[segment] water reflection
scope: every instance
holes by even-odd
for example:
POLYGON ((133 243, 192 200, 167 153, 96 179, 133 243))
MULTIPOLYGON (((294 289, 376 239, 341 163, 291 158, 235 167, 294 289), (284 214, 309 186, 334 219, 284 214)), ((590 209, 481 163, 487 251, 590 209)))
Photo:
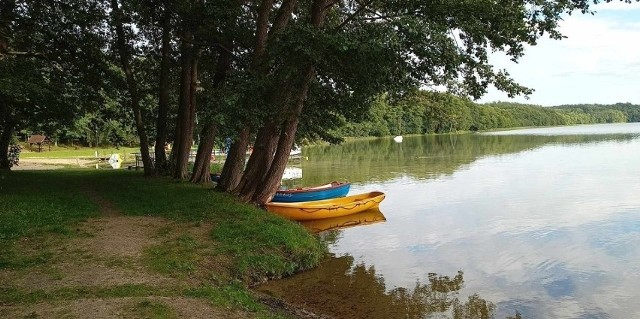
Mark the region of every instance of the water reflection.
POLYGON ((488 135, 540 135, 553 136, 576 135, 601 135, 624 134, 638 135, 638 123, 617 123, 615 124, 598 124, 580 125, 556 127, 548 127, 534 128, 500 131, 481 133, 488 135))
POLYGON ((484 157, 511 154, 532 150, 551 144, 560 145, 570 145, 591 144, 612 141, 630 141, 638 136, 630 134, 604 134, 592 136, 577 135, 555 136, 528 136, 520 135, 510 136, 471 134, 462 134, 458 135, 414 136, 403 139, 403 143, 396 143, 390 138, 351 141, 340 145, 309 147, 305 148, 304 156, 309 159, 300 162, 305 174, 299 183, 303 185, 315 185, 334 180, 348 180, 354 183, 381 181, 407 176, 416 179, 433 179, 452 174, 456 171, 484 157))
POLYGON ((460 271, 452 277, 428 273, 427 283, 416 282, 413 289, 399 288, 387 289, 384 278, 376 273, 375 267, 362 264, 355 264, 352 256, 344 256, 329 259, 317 269, 297 275, 293 278, 285 279, 263 285, 258 290, 306 307, 316 312, 342 318, 424 318, 436 315, 457 319, 469 318, 482 319, 493 317, 495 306, 477 295, 461 298, 458 293, 464 284, 463 273, 460 271))
MULTIPOLYGON (((302 162, 305 184, 317 184, 336 179, 353 181, 352 192, 380 190, 388 194, 381 206, 387 219, 385 223, 326 232, 322 235, 330 244, 330 251, 338 256, 353 256, 355 265, 374 265, 376 277, 383 278, 387 290, 407 288, 406 293, 412 295, 416 280, 428 278, 428 273, 453 274, 463 268, 465 283, 455 297, 466 302, 475 294, 492 303, 496 318, 502 319, 520 312, 523 318, 635 318, 640 311, 640 305, 634 301, 640 298, 640 191, 640 124, 635 124, 628 134, 621 134, 616 124, 609 131, 600 125, 596 130, 598 135, 576 135, 560 136, 538 135, 496 136, 476 134, 449 136, 406 137, 401 145, 384 139, 351 142, 340 146, 307 148, 304 153, 310 160, 302 162)), ((451 306, 444 317, 451 317, 455 308, 451 306)))
POLYGON ((325 231, 339 229, 344 229, 357 226, 362 226, 377 223, 385 222, 386 218, 378 208, 368 210, 354 214, 332 218, 318 219, 316 220, 300 221, 302 225, 314 233, 319 233, 325 231))

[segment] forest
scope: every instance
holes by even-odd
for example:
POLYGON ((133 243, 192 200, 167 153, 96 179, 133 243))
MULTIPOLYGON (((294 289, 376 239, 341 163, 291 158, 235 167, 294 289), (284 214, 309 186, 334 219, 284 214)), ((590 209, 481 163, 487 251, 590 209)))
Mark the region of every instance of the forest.
POLYGON ((371 136, 392 136, 406 134, 421 134, 463 132, 521 127, 550 126, 605 123, 640 122, 640 106, 627 103, 619 103, 611 105, 585 104, 547 107, 509 102, 475 103, 469 99, 445 93, 422 91, 416 91, 401 99, 393 99, 386 95, 381 95, 373 102, 369 111, 362 121, 344 121, 340 127, 330 132, 336 136, 362 137, 371 136))
POLYGON ((259 205, 267 202, 277 188, 293 144, 301 139, 339 142, 344 136, 358 136, 479 130, 502 127, 624 121, 637 118, 631 106, 617 106, 605 110, 598 107, 576 106, 551 109, 503 104, 476 105, 468 101, 480 98, 492 86, 512 96, 529 94, 534 91, 515 82, 506 70, 493 67, 488 57, 490 52, 500 51, 516 62, 539 38, 563 39, 557 27, 564 14, 589 13, 598 1, 581 0, 561 1, 483 1, 270 0, 184 0, 178 1, 122 0, 0 0, 0 169, 9 170, 8 145, 32 133, 44 133, 60 143, 138 145, 146 176, 166 176, 195 183, 210 183, 210 156, 215 144, 224 139, 232 142, 217 188, 259 205), (438 87, 450 93, 444 94, 415 91, 423 87, 438 87), (193 146, 198 146, 193 170, 188 169, 188 160, 193 146), (250 144, 253 151, 245 166, 245 155, 250 144))
MULTIPOLYGON (((335 118, 335 124, 322 136, 305 133, 305 123, 301 124, 296 140, 299 144, 305 141, 313 143, 321 141, 337 143, 348 137, 378 137, 408 134, 437 134, 459 132, 468 132, 506 128, 611 123, 640 122, 640 106, 628 103, 620 103, 608 105, 594 104, 565 105, 550 107, 509 102, 476 103, 466 98, 447 93, 420 91, 416 91, 409 96, 398 100, 392 100, 385 94, 379 96, 366 108, 368 112, 363 115, 361 120, 349 120, 344 117, 335 118)), ((49 136, 57 143, 70 146, 79 145, 92 147, 96 144, 114 146, 137 146, 139 140, 131 116, 116 105, 107 103, 97 110, 81 114, 75 117, 68 123, 35 123, 19 130, 14 138, 14 142, 26 141, 31 134, 39 133, 49 136)), ((215 147, 225 149, 228 136, 220 135, 215 138, 215 147)), ((193 143, 197 145, 200 137, 197 131, 193 143)), ((149 122, 144 125, 153 129, 153 123, 149 122)))

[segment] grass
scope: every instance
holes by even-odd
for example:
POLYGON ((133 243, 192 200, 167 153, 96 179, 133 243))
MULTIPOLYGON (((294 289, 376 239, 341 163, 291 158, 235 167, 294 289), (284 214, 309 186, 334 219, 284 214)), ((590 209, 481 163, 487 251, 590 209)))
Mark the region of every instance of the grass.
POLYGON ((51 256, 51 252, 45 246, 37 250, 35 254, 16 253, 15 243, 17 239, 27 237, 36 238, 45 234, 57 234, 65 236, 72 236, 77 233, 72 226, 85 219, 98 215, 98 206, 77 190, 80 188, 78 177, 84 176, 72 172, 48 180, 49 174, 42 172, 31 172, 24 174, 0 173, 0 218, 0 269, 7 268, 23 268, 46 263, 51 256), (40 182, 42 178, 47 179, 46 183, 40 182))
POLYGON ((196 270, 198 263, 202 257, 199 253, 198 244, 191 236, 184 234, 177 237, 167 240, 160 245, 152 246, 145 251, 144 262, 152 269, 158 272, 166 274, 174 274, 187 275, 196 270))
POLYGON ((145 319, 174 319, 178 318, 175 312, 169 307, 165 304, 146 300, 138 303, 130 310, 130 314, 136 318, 145 319))
POLYGON ((162 179, 142 178, 139 173, 119 171, 115 173, 98 174, 100 182, 95 186, 101 194, 107 198, 126 214, 142 216, 159 216, 174 220, 186 222, 205 222, 217 224, 210 236, 216 241, 219 252, 230 255, 235 262, 234 273, 241 279, 247 282, 261 281, 267 278, 277 278, 289 275, 295 272, 313 267, 324 257, 325 247, 301 226, 246 204, 238 203, 234 197, 224 194, 215 192, 210 188, 162 179))
POLYGON ((76 172, 70 171, 65 174, 52 174, 45 172, 24 172, 0 173, 0 217, 0 240, 11 240, 21 237, 34 235, 42 232, 71 233, 69 226, 87 218, 97 216, 98 206, 90 200, 81 192, 82 186, 91 182, 83 178, 87 175, 76 172))
POLYGON ((30 291, 14 288, 0 288, 0 303, 27 303, 32 304, 44 301, 71 300, 86 298, 104 298, 137 297, 162 296, 166 297, 180 295, 174 291, 181 291, 180 288, 173 287, 167 288, 159 288, 151 286, 127 284, 128 285, 121 285, 105 287, 68 287, 51 290, 38 289, 30 291))
POLYGON ((208 285, 204 285, 200 287, 190 288, 184 291, 184 295, 189 297, 204 298, 213 302, 213 304, 226 307, 231 306, 239 307, 252 312, 259 312, 263 307, 244 287, 236 283, 232 283, 225 286, 219 287, 208 285))
POLYGON ((99 157, 105 157, 115 153, 119 153, 121 157, 127 157, 135 159, 129 154, 140 152, 139 148, 133 147, 122 147, 117 149, 114 147, 102 148, 76 147, 52 146, 50 152, 47 146, 43 152, 37 152, 35 146, 32 152, 28 146, 23 146, 23 150, 20 155, 21 158, 96 158, 96 150, 99 157))
MULTIPOLYGON (((237 308, 254 313, 258 318, 281 318, 279 314, 272 313, 247 290, 247 286, 271 278, 279 278, 317 265, 326 254, 326 246, 301 226, 247 204, 239 203, 233 196, 213 191, 211 186, 195 185, 163 178, 144 178, 140 172, 122 170, 57 170, 53 171, 24 171, 0 172, 0 270, 28 272, 37 269, 47 269, 47 265, 73 258, 74 254, 62 254, 51 248, 56 242, 91 235, 77 227, 80 222, 99 215, 100 208, 91 194, 97 194, 126 216, 155 216, 167 219, 167 224, 158 228, 151 236, 161 243, 145 248, 141 261, 149 271, 165 274, 178 279, 179 285, 172 287, 159 287, 133 284, 101 287, 72 287, 49 289, 26 289, 22 287, 0 287, 0 303, 30 303, 54 300, 71 300, 85 298, 112 298, 127 297, 176 296, 208 299, 216 306, 237 308), (217 260, 224 260, 210 269, 202 266, 217 260), (199 231, 197 237, 184 229, 199 231), (193 286, 195 277, 201 283, 193 286)), ((139 303, 131 310, 141 317, 173 318, 173 313, 157 303, 139 303)), ((127 259, 102 260, 100 256, 88 256, 110 267, 133 269, 136 261, 127 259)))
MULTIPOLYGON (((213 305, 226 308, 233 307, 255 313, 261 313, 266 318, 280 318, 277 314, 265 315, 265 306, 258 302, 245 287, 237 283, 233 283, 222 286, 204 285, 196 287, 175 287, 161 288, 145 285, 121 285, 106 287, 82 287, 62 288, 48 291, 40 289, 29 291, 13 288, 0 288, 0 304, 8 304, 21 303, 34 304, 45 301, 50 302, 54 301, 99 298, 103 299, 107 298, 156 297, 182 297, 199 298, 209 300, 213 305)), ((165 305, 147 301, 142 301, 136 305, 137 310, 144 314, 157 311, 156 315, 148 318, 161 318, 161 314, 173 315, 171 311, 165 305)))

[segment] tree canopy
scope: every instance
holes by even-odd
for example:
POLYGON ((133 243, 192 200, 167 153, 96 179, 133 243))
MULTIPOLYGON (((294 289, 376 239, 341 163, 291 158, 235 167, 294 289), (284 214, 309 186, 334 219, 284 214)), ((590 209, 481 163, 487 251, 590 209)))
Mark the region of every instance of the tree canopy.
MULTIPOLYGON (((531 89, 515 83, 506 70, 496 69, 489 60, 489 52, 502 51, 516 61, 524 54, 525 45, 535 45, 540 37, 562 38, 557 26, 563 17, 574 12, 590 13, 590 5, 599 1, 577 0, 562 1, 440 0, 392 1, 372 0, 306 0, 200 1, 98 0, 82 1, 1 0, 0 11, 0 167, 8 168, 6 151, 12 137, 21 130, 41 130, 62 140, 88 142, 107 139, 112 143, 139 143, 146 175, 165 174, 195 182, 209 182, 209 160, 214 143, 225 138, 233 141, 218 188, 259 204, 267 201, 277 188, 293 142, 302 137, 339 141, 341 132, 334 129, 344 123, 356 123, 370 117, 383 118, 387 125, 378 125, 371 134, 381 135, 406 131, 439 132, 464 128, 488 128, 496 123, 477 121, 478 117, 508 125, 522 124, 524 118, 542 122, 572 123, 586 120, 577 107, 552 112, 536 109, 526 109, 533 113, 513 121, 516 112, 505 106, 472 107, 467 98, 479 98, 492 85, 511 96, 531 93, 531 89), (442 88, 462 98, 448 95, 415 93, 418 87, 442 88), (186 169, 194 140, 199 145, 192 173, 186 169), (245 153, 251 143, 253 151, 245 168, 245 153), (163 144, 173 143, 172 153, 166 156, 163 144), (152 155, 148 149, 153 145, 159 146, 152 155)), ((615 121, 621 120, 622 109, 597 115, 615 121)))

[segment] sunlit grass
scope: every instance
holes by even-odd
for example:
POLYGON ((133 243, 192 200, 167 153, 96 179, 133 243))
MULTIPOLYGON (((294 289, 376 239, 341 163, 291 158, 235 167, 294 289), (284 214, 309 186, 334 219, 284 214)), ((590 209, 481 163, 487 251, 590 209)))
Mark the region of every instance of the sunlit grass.
MULTIPOLYGON (((227 255, 233 262, 233 272, 237 278, 249 283, 288 275, 317 265, 324 256, 327 248, 301 226, 248 204, 239 203, 236 198, 227 194, 215 192, 212 185, 208 186, 195 185, 166 178, 144 178, 140 172, 121 170, 61 170, 57 171, 20 171, 4 173, 0 177, 0 243, 5 249, 0 254, 0 265, 30 264, 47 261, 41 259, 20 260, 11 248, 11 242, 18 238, 45 233, 73 235, 73 225, 80 221, 98 214, 98 206, 87 197, 87 191, 95 192, 113 204, 121 214, 140 216, 156 216, 182 222, 208 223, 214 225, 210 235, 216 243, 216 253, 227 255)), ((158 268, 166 267, 189 272, 198 258, 190 245, 189 237, 180 238, 162 250, 150 251, 151 256, 155 256, 158 268), (184 263, 177 262, 181 258, 186 258, 184 263)))
MULTIPOLYGON (((77 257, 72 254, 59 255, 51 241, 62 242, 71 237, 85 236, 78 223, 89 218, 99 216, 100 207, 94 201, 97 196, 110 203, 115 213, 127 216, 153 216, 167 218, 166 225, 161 225, 152 236, 159 241, 145 250, 139 262, 150 272, 156 272, 176 278, 175 286, 159 286, 127 284, 111 286, 78 286, 44 290, 37 287, 0 287, 0 304, 28 304, 46 301, 98 298, 113 298, 182 297, 207 299, 217 307, 239 309, 250 312, 257 318, 286 318, 264 305, 247 289, 248 285, 270 278, 278 278, 317 265, 326 254, 326 247, 299 225, 268 213, 251 205, 240 203, 233 196, 213 191, 213 185, 204 186, 175 181, 168 178, 145 178, 140 171, 116 170, 84 170, 30 171, 0 172, 0 270, 27 272, 33 269, 50 269, 50 265, 77 257), (193 287, 193 280, 199 280, 200 284, 193 287)), ((175 313, 161 303, 142 301, 125 310, 141 318, 173 318, 175 313)), ((128 268, 136 260, 115 259, 108 262, 108 267, 128 268)))
POLYGON ((48 147, 44 147, 42 152, 36 152, 37 148, 35 146, 30 149, 28 146, 23 148, 23 150, 20 155, 21 158, 95 158, 97 153, 97 157, 106 157, 116 153, 120 154, 121 158, 125 156, 132 157, 131 153, 135 153, 139 152, 139 148, 131 147, 121 147, 117 149, 115 147, 103 148, 75 147, 52 147, 50 151, 49 151, 48 147))
MULTIPOLYGON (((210 236, 217 242, 217 248, 220 253, 231 255, 236 262, 233 270, 239 278, 248 281, 261 281, 267 278, 276 278, 289 275, 295 272, 313 267, 324 257, 326 248, 301 226, 247 204, 240 203, 230 195, 213 191, 212 186, 206 187, 173 181, 161 178, 150 179, 141 177, 139 173, 129 172, 117 172, 113 174, 100 174, 100 182, 95 186, 101 194, 113 202, 122 212, 132 215, 159 216, 179 221, 190 222, 204 222, 216 224, 210 236)), ((161 253, 156 250, 156 257, 161 253)))
POLYGON ((158 272, 166 274, 170 274, 187 275, 196 270, 197 264, 202 257, 198 252, 198 244, 191 235, 184 234, 174 238, 169 238, 162 243, 151 247, 146 250, 143 258, 146 264, 152 269, 158 272))

